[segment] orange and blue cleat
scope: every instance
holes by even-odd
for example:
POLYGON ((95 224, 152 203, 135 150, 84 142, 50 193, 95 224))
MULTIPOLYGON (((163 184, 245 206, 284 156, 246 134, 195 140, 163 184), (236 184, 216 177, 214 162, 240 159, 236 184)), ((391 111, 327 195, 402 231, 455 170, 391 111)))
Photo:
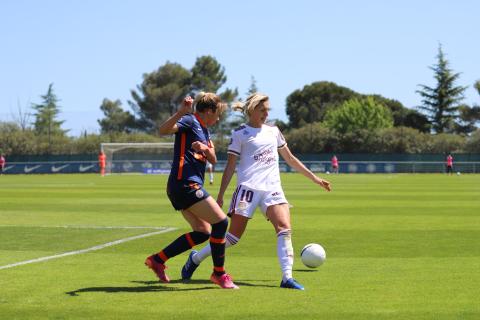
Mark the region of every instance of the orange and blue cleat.
POLYGON ((160 281, 166 283, 170 282, 170 278, 166 275, 165 270, 167 267, 165 264, 159 263, 154 260, 153 255, 148 257, 145 261, 145 265, 154 271, 160 281))

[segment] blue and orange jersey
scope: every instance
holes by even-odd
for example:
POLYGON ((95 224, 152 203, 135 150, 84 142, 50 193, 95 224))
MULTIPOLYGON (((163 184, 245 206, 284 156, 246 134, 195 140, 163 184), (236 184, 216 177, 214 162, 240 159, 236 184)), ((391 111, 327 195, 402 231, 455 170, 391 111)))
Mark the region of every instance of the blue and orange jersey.
POLYGON ((206 165, 206 157, 203 153, 199 153, 192 149, 192 143, 199 141, 206 145, 211 146, 209 131, 197 114, 185 114, 178 122, 177 120, 178 131, 175 135, 174 152, 174 157, 172 167, 170 174, 170 179, 187 181, 196 182, 203 185, 204 181, 204 176, 206 165))

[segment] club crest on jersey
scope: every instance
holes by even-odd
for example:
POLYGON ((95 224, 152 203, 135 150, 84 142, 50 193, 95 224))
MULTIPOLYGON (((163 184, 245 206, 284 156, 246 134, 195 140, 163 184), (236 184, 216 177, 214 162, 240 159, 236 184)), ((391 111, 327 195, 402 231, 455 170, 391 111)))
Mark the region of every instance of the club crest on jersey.
POLYGON ((202 198, 204 196, 204 192, 200 189, 196 191, 195 194, 197 198, 202 198))

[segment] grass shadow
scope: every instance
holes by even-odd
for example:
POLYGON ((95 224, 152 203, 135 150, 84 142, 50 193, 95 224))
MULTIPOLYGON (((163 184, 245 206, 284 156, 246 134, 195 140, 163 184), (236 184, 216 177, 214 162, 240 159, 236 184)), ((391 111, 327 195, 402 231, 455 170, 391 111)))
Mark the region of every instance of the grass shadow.
POLYGON ((215 287, 210 287, 188 288, 181 288, 162 285, 158 285, 158 281, 156 285, 139 286, 129 287, 125 286, 115 287, 111 286, 99 287, 92 287, 84 288, 64 293, 71 296, 77 296, 81 293, 90 292, 119 293, 136 293, 151 292, 174 291, 191 291, 204 290, 215 289, 215 287))
MULTIPOLYGON (((158 281, 130 281, 133 283, 142 285, 140 286, 120 286, 116 287, 112 286, 92 287, 83 288, 67 292, 64 293, 71 296, 77 296, 81 293, 92 292, 117 293, 135 293, 171 291, 194 291, 203 290, 218 289, 218 287, 212 284, 212 282, 208 280, 198 279, 187 280, 189 281, 177 280, 173 280, 167 285, 163 284, 158 281), (210 285, 206 286, 191 288, 170 286, 173 284, 210 285)), ((236 284, 240 286, 255 287, 269 287, 276 288, 277 286, 262 284, 258 284, 242 281, 235 281, 236 284)), ((252 280, 256 282, 266 282, 270 280, 252 280)))
MULTIPOLYGON (((234 280, 234 283, 238 285, 238 286, 261 287, 277 287, 277 286, 265 284, 258 284, 258 282, 271 282, 271 280, 257 280, 259 279, 251 280, 248 279, 244 280, 234 280)), ((212 282, 210 280, 202 279, 197 279, 183 280, 179 279, 177 280, 172 280, 171 279, 170 284, 190 284, 195 285, 208 284, 212 285, 212 282)), ((144 284, 147 285, 157 284, 160 282, 156 281, 131 281, 134 283, 144 284)))
POLYGON ((295 269, 292 271, 299 272, 307 272, 305 273, 312 272, 318 272, 318 270, 314 269, 295 269))

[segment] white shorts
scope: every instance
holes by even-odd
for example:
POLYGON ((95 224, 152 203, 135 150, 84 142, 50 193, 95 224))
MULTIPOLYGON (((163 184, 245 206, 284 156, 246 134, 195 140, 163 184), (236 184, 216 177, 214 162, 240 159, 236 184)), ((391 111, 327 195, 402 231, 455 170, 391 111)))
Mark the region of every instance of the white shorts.
POLYGON ((267 207, 278 204, 288 204, 288 202, 281 187, 279 187, 275 190, 269 191, 256 190, 239 184, 232 196, 231 204, 229 210, 229 214, 234 213, 248 218, 252 218, 257 207, 259 207, 266 218, 267 207))

